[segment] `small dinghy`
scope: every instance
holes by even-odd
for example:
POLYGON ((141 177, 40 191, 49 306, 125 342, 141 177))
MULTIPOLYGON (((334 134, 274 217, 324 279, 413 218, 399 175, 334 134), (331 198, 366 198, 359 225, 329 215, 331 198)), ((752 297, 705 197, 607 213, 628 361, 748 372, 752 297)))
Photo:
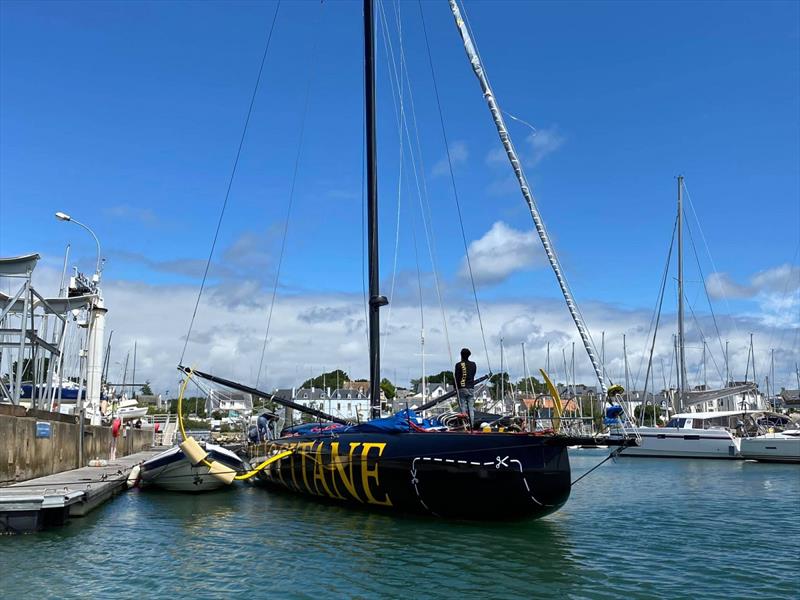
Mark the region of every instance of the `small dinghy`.
MULTIPOLYGON (((178 444, 142 463, 140 470, 140 485, 144 487, 153 485, 170 491, 192 492, 211 491, 228 485, 224 479, 213 475, 205 461, 194 464, 178 444)), ((206 442, 199 442, 200 447, 206 452, 207 461, 217 465, 217 472, 220 467, 229 470, 230 474, 242 472, 246 469, 244 462, 233 452, 218 445, 206 442)))

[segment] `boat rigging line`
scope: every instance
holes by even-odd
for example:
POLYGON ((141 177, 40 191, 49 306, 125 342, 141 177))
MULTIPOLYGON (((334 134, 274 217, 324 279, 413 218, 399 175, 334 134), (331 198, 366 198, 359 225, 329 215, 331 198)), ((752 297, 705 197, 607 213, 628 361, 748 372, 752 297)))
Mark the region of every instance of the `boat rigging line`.
POLYGON ((487 367, 490 373, 492 371, 484 327, 470 257, 455 178, 450 148, 445 126, 438 85, 435 73, 426 25, 421 0, 418 0, 418 4, 422 25, 430 70, 445 149, 453 195, 457 211, 457 216, 464 248, 467 267, 476 308, 476 312, 480 329, 487 367))
MULTIPOLYGON (((394 49, 389 31, 383 2, 377 2, 379 14, 382 20, 383 39, 391 76, 389 80, 394 95, 405 86, 408 91, 408 101, 414 133, 414 140, 410 134, 406 112, 402 110, 402 117, 399 121, 401 137, 405 133, 407 143, 404 148, 408 153, 414 178, 414 182, 430 260, 448 353, 449 362, 454 363, 446 313, 440 285, 438 264, 435 251, 434 238, 431 228, 432 219, 425 175, 425 168, 416 114, 412 83, 408 71, 403 42, 400 12, 400 4, 396 3, 395 17, 398 33, 398 53, 400 57, 400 67, 398 75, 394 49), (419 167, 415 157, 415 141, 416 143, 416 153, 419 157, 419 167)), ((396 100, 393 105, 397 116, 397 105, 396 100)), ((401 154, 404 147, 401 143, 401 154)))
POLYGON ((509 134, 500 109, 489 82, 476 47, 463 19, 456 0, 449 0, 450 7, 474 73, 479 81, 483 94, 495 124, 499 136, 515 174, 522 194, 529 208, 537 232, 566 302, 569 311, 575 324, 600 384, 603 396, 607 396, 607 386, 594 344, 579 308, 574 299, 536 204, 536 202, 509 134))
POLYGON ((621 447, 615 448, 605 459, 583 474, 571 483, 571 487, 574 486, 584 478, 601 466, 610 459, 616 459, 626 447, 622 446, 621 447))
POLYGON ((184 379, 179 390, 178 403, 178 422, 183 442, 179 445, 185 455, 195 464, 201 463, 209 469, 209 474, 230 484, 234 480, 246 480, 252 478, 269 465, 293 454, 295 449, 288 449, 273 455, 263 461, 257 466, 243 473, 238 473, 215 461, 210 461, 206 458, 207 454, 192 437, 187 437, 184 425, 182 402, 186 387, 191 379, 193 373, 192 369, 184 370, 184 379))
POLYGON ((321 411, 299 404, 267 391, 261 390, 220 377, 207 373, 193 369, 187 366, 179 365, 178 370, 185 374, 191 373, 193 375, 223 386, 275 402, 282 405, 316 417, 322 420, 329 421, 343 425, 353 425, 352 421, 333 416, 321 411))
POLYGON ((312 86, 314 80, 318 39, 316 34, 321 18, 321 11, 324 4, 320 3, 320 12, 314 28, 313 42, 310 57, 308 79, 306 86, 297 150, 293 170, 281 243, 272 292, 268 315, 256 379, 255 387, 259 387, 266 352, 273 313, 285 250, 292 208, 294 203, 296 183, 299 170, 304 142, 306 126, 312 86))
MULTIPOLYGON (((666 287, 668 273, 674 244, 677 225, 677 216, 674 224, 667 258, 662 276, 655 319, 651 321, 652 340, 644 383, 644 408, 641 412, 640 417, 641 424, 643 427, 647 403, 647 389, 652 366, 657 334, 661 316, 666 287)), ((637 381, 641 370, 641 361, 637 375, 637 381)), ((655 404, 655 397, 652 402, 655 404)))
POLYGON ((260 83, 265 63, 271 43, 275 25, 282 0, 278 0, 269 30, 265 47, 261 60, 256 80, 250 100, 245 121, 229 179, 213 239, 195 304, 182 351, 180 356, 179 363, 183 363, 185 355, 207 279, 210 266, 227 206, 246 135, 260 83))
MULTIPOLYGON (((396 92, 394 88, 394 79, 389 77, 393 93, 394 107, 398 123, 399 149, 398 158, 397 204, 395 226, 395 234, 392 272, 389 298, 393 300, 395 291, 400 237, 400 225, 402 202, 402 188, 404 153, 403 123, 405 122, 405 108, 403 95, 402 76, 396 92)), ((386 42, 389 35, 388 26, 382 1, 378 3, 378 13, 380 20, 384 44, 388 54, 389 43, 386 42)), ((390 303, 388 309, 382 350, 385 354, 391 322, 393 303, 390 303)), ((396 67, 393 52, 391 58, 391 67, 396 72, 396 67)), ((404 56, 401 56, 400 67, 401 73, 404 68, 404 56)), ((400 43, 402 43, 402 34, 398 23, 398 33, 400 37, 400 43)))
MULTIPOLYGON (((705 276, 702 269, 689 222, 687 219, 686 224, 687 230, 701 280, 710 311, 722 354, 725 354, 722 342, 722 337, 718 325, 716 316, 711 299, 709 294, 705 276)), ((722 378, 721 372, 712 353, 711 355, 720 378, 722 378)), ((727 386, 729 382, 725 382, 723 387, 727 386)))

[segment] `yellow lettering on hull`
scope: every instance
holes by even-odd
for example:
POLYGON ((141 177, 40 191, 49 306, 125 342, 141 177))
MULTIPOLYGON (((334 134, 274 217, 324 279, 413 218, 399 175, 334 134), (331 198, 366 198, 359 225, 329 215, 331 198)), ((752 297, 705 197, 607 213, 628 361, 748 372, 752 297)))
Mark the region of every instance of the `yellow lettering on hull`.
POLYGON ((325 475, 325 469, 332 470, 332 468, 324 466, 322 452, 324 443, 320 443, 316 448, 316 461, 314 467, 314 480, 316 488, 319 492, 320 489, 319 484, 321 483, 323 490, 328 497, 333 498, 344 499, 344 497, 339 494, 337 489, 335 495, 328 486, 325 475))
POLYGON ((379 477, 381 457, 387 444, 376 442, 349 442, 346 454, 340 447, 340 441, 315 441, 295 442, 284 444, 270 444, 269 450, 278 450, 295 449, 295 451, 288 459, 288 464, 276 465, 274 469, 270 468, 268 475, 270 479, 298 492, 329 497, 333 499, 346 500, 351 499, 361 503, 367 503, 380 506, 393 506, 389 494, 381 489, 379 477), (360 461, 360 478, 357 471, 356 461, 360 461), (291 478, 284 473, 284 467, 290 471, 291 478), (313 460, 313 465, 306 463, 313 460), (302 473, 302 481, 298 470, 302 473))
POLYGON ((377 449, 377 457, 381 456, 386 445, 385 443, 362 443, 361 467, 362 483, 365 495, 368 503, 377 505, 392 506, 391 501, 387 493, 384 500, 377 500, 371 492, 369 480, 374 478, 376 487, 379 487, 379 470, 377 462, 372 468, 369 468, 368 461, 370 450, 377 449))
MULTIPOLYGON (((349 451, 347 459, 343 458, 339 453, 339 442, 331 442, 331 459, 334 467, 347 491, 353 498, 359 502, 363 502, 357 491, 353 474, 353 452, 360 446, 360 442, 350 443, 349 447, 349 451), (348 465, 345 468, 345 459, 348 465)), ((336 477, 334 477, 334 487, 335 485, 336 477)))
POLYGON ((297 449, 301 457, 301 468, 304 484, 309 494, 315 494, 319 495, 319 493, 312 490, 310 483, 309 485, 308 474, 306 464, 306 459, 309 453, 313 451, 315 441, 303 442, 298 444, 297 449))

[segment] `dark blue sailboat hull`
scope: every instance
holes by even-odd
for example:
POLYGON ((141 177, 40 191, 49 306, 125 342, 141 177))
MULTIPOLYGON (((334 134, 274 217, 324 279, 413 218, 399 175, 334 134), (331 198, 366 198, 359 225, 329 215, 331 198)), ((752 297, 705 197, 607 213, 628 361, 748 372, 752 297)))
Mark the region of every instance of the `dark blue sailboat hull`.
POLYGON ((559 509, 569 498, 571 477, 567 446, 578 442, 573 438, 514 433, 411 432, 407 433, 347 433, 288 437, 249 446, 249 453, 254 463, 279 450, 294 449, 293 455, 274 463, 260 473, 261 480, 270 486, 309 496, 363 507, 421 513, 460 519, 497 520, 541 517, 559 509))

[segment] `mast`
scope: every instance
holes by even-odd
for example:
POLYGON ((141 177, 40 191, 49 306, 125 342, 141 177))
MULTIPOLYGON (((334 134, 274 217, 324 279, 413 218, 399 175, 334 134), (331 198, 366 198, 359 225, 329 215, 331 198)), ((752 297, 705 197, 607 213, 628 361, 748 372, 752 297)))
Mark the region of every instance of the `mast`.
POLYGON ((771 394, 768 395, 769 401, 772 406, 774 411, 775 405, 775 381, 774 358, 774 349, 771 349, 771 357, 770 374, 771 394))
POLYGON ((604 376, 592 341, 576 303, 572 295, 538 209, 533 195, 507 129, 501 110, 490 86, 479 57, 458 6, 456 0, 449 0, 450 7, 473 70, 479 82, 502 144, 513 169, 522 193, 528 206, 536 229, 551 267, 553 270, 568 308, 599 381, 603 395, 606 396, 607 388, 604 376))
POLYGON ((683 397, 686 390, 685 342, 684 331, 683 257, 682 216, 683 212, 682 207, 682 199, 683 177, 679 175, 677 179, 678 181, 678 212, 677 219, 678 241, 678 346, 679 354, 677 408, 677 412, 682 412, 682 407, 683 397))
MULTIPOLYGON (((625 385, 626 391, 625 395, 626 401, 626 410, 630 413, 631 400, 630 395, 630 389, 629 368, 627 354, 626 338, 626 334, 623 334, 623 354, 625 385)), ((645 396, 646 394, 646 388, 645 390, 645 396)))
POLYGON ((500 396, 501 414, 505 410, 504 393, 505 392, 504 385, 505 374, 504 373, 504 341, 502 336, 500 339, 500 396))
POLYGON ((378 201, 375 102, 375 65, 373 0, 364 0, 364 62, 367 188, 368 261, 369 267, 369 343, 370 365, 370 396, 371 418, 380 418, 380 307, 388 304, 388 300, 379 293, 378 234, 378 201))
POLYGON ((726 380, 723 387, 727 387, 731 385, 730 379, 729 366, 729 353, 728 346, 730 341, 726 340, 725 345, 725 362, 726 376, 726 380))
POLYGON ((703 380, 704 392, 707 388, 707 375, 706 352, 706 342, 704 338, 703 340, 702 366, 703 368, 703 380))
POLYGON ((546 369, 549 376, 550 374, 550 343, 548 340, 547 344, 546 359, 546 369))
MULTIPOLYGON (((132 380, 135 385, 136 379, 136 371, 137 349, 137 341, 135 341, 134 348, 133 367, 132 380)), ((131 394, 131 398, 136 399, 136 389, 134 384, 131 394)))

